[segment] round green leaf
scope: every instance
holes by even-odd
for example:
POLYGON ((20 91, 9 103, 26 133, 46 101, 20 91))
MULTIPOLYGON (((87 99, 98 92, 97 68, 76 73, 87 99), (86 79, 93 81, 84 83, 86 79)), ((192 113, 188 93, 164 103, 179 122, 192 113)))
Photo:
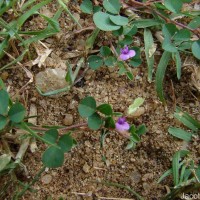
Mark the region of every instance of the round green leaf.
POLYGON ((106 115, 112 115, 113 111, 112 112, 112 107, 108 104, 103 104, 97 107, 97 109, 98 111, 106 115))
POLYGON ((172 12, 176 13, 180 12, 181 8, 182 8, 183 2, 180 0, 175 1, 177 0, 165 0, 164 3, 164 4, 166 7, 166 8, 172 12))
POLYGON ((95 13, 93 16, 93 20, 95 24, 100 30, 107 31, 112 31, 117 30, 121 27, 119 26, 114 24, 110 19, 110 15, 106 13, 104 13, 100 11, 100 12, 95 13))
POLYGON ((118 14, 120 10, 121 6, 120 1, 118 0, 104 0, 103 3, 104 8, 109 12, 114 14, 118 14))
POLYGON ((8 106, 9 102, 9 97, 8 93, 4 90, 0 90, 0 114, 2 114, 2 115, 7 113, 8 106))
POLYGON ((64 152, 60 149, 56 147, 52 146, 47 149, 46 150, 43 154, 42 157, 42 161, 45 166, 51 168, 56 168, 62 166, 62 165, 64 161, 64 152))
POLYGON ((114 66, 117 61, 116 57, 110 56, 108 57, 104 60, 105 65, 108 66, 114 66))
POLYGON ((58 131, 55 129, 51 129, 47 131, 46 131, 44 135, 43 134, 43 138, 47 141, 51 143, 56 143, 56 142, 58 138, 58 131))
POLYGON ((100 49, 100 54, 105 57, 110 55, 111 53, 111 52, 110 48, 106 46, 102 46, 100 49))
POLYGON ((134 58, 130 60, 129 64, 134 67, 139 67, 137 66, 141 65, 142 61, 141 59, 134 59, 134 58))
POLYGON ((7 122, 7 118, 1 115, 0 116, 0 130, 4 129, 5 125, 6 127, 7 122))
POLYGON ((88 59, 89 67, 94 70, 95 70, 102 66, 103 64, 103 60, 100 56, 92 55, 91 56, 90 55, 88 59))
POLYGON ((10 109, 8 113, 8 115, 11 121, 16 122, 14 123, 18 123, 20 122, 24 119, 26 110, 25 110, 24 106, 20 103, 15 103, 10 109))
POLYGON ((101 126, 103 122, 99 114, 95 113, 93 115, 88 118, 88 127, 93 130, 98 130, 101 126))
POLYGON ((107 117, 105 120, 105 127, 108 128, 113 128, 114 130, 115 126, 115 122, 112 117, 107 117))
POLYGON ((174 36, 173 39, 177 41, 188 41, 189 40, 191 36, 191 32, 189 30, 185 29, 183 29, 179 30, 174 36))
POLYGON ((70 151, 73 146, 73 138, 69 135, 71 134, 64 134, 66 135, 62 135, 59 140, 58 144, 61 148, 63 152, 67 152, 70 151))
POLYGON ((78 107, 79 114, 83 117, 88 117, 95 113, 96 109, 96 102, 94 98, 89 96, 90 97, 87 97, 82 100, 81 101, 78 107))
POLYGON ((121 26, 124 26, 128 24, 128 18, 118 15, 119 16, 112 16, 111 14, 110 19, 114 24, 121 26))
POLYGON ((118 42, 123 45, 129 45, 133 43, 133 39, 132 36, 128 35, 125 35, 124 39, 122 41, 118 42))
POLYGON ((83 1, 80 6, 80 8, 83 13, 92 14, 93 10, 93 5, 91 1, 89 0, 83 0, 83 1))
POLYGON ((200 40, 193 42, 192 47, 192 51, 193 55, 197 58, 200 59, 200 40))

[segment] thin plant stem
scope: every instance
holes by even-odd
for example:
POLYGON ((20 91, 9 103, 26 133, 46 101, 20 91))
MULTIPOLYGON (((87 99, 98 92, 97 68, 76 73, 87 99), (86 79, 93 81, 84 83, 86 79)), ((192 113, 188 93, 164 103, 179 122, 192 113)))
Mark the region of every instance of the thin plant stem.
POLYGON ((17 194, 14 199, 15 200, 16 200, 24 195, 27 190, 36 182, 38 181, 41 175, 45 170, 46 167, 44 165, 40 170, 35 176, 33 179, 30 183, 31 184, 27 184, 22 191, 17 194))
POLYGON ((139 200, 143 200, 145 199, 138 194, 138 193, 133 190, 128 186, 117 183, 110 182, 104 181, 100 182, 102 181, 94 181, 97 183, 102 184, 107 186, 111 186, 119 188, 124 189, 136 196, 139 200))

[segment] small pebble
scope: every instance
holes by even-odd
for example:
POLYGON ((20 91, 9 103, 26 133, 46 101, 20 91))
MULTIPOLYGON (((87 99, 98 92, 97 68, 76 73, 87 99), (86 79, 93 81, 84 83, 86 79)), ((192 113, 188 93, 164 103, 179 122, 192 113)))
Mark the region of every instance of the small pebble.
POLYGON ((90 167, 86 162, 83 167, 83 171, 86 173, 89 173, 90 169, 90 167))
POLYGON ((47 175, 42 176, 41 180, 43 184, 49 184, 52 180, 52 176, 47 174, 47 175))
POLYGON ((70 114, 66 114, 63 120, 63 124, 67 126, 70 125, 74 124, 73 123, 73 116, 70 114))

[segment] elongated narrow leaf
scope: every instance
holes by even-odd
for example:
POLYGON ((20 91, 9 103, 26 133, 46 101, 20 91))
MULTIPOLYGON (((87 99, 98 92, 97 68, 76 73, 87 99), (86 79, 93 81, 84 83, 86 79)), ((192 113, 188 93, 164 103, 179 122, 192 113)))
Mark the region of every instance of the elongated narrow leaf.
POLYGON ((190 133, 180 128, 170 127, 169 126, 168 132, 172 135, 178 138, 188 142, 191 141, 192 135, 192 133, 190 133))
POLYGON ((26 12, 21 16, 19 18, 17 21, 18 26, 21 27, 24 23, 31 15, 36 14, 34 13, 45 5, 51 2, 51 0, 45 0, 43 1, 42 1, 34 6, 28 11, 26 12))
POLYGON ((181 58, 179 53, 178 50, 175 54, 174 52, 174 56, 176 64, 177 78, 180 79, 181 77, 181 66, 182 68, 181 58))
POLYGON ((172 169, 174 184, 175 186, 178 185, 179 181, 179 171, 181 164, 180 166, 180 161, 181 157, 183 157, 189 153, 190 152, 186 150, 183 150, 176 152, 173 157, 172 162, 172 169))
POLYGON ((187 113, 182 111, 181 110, 178 106, 176 109, 176 113, 175 111, 174 116, 176 118, 186 126, 191 129, 191 130, 196 131, 200 129, 200 122, 199 122, 192 117, 187 113))
POLYGON ((165 172, 164 173, 158 180, 157 182, 159 183, 163 180, 168 176, 172 174, 172 169, 170 169, 165 172))
POLYGON ((156 75, 156 89, 158 96, 163 103, 165 101, 163 89, 163 81, 165 74, 166 69, 168 64, 171 57, 171 53, 166 51, 165 50, 161 58, 157 68, 156 75))
POLYGON ((6 91, 2 89, 1 91, 0 89, 0 114, 3 115, 7 113, 9 101, 9 96, 7 92, 8 91, 6 91))
POLYGON ((137 20, 133 22, 133 26, 134 25, 138 28, 145 28, 155 26, 160 25, 163 23, 161 21, 152 19, 144 19, 140 20, 137 20))
POLYGON ((86 43, 86 50, 92 49, 98 35, 100 30, 99 28, 96 28, 92 33, 90 36, 90 37, 87 38, 86 43))
POLYGON ((152 81, 152 77, 154 62, 154 54, 156 50, 151 31, 148 29, 144 29, 144 38, 145 50, 145 54, 147 62, 148 68, 148 81, 150 82, 152 81))

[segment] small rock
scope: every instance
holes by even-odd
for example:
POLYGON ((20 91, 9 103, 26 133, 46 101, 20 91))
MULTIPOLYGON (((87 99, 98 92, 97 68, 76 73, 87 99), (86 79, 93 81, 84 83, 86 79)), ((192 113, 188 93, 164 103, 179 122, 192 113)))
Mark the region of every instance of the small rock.
POLYGON ((2 80, 5 81, 6 81, 9 75, 7 71, 4 71, 1 75, 2 80))
POLYGON ((138 117, 144 114, 145 112, 145 108, 143 107, 139 107, 134 113, 130 114, 129 115, 127 111, 127 117, 129 118, 133 118, 138 117))
POLYGON ((67 126, 70 125, 74 124, 73 123, 73 116, 70 114, 66 114, 63 120, 63 124, 67 126))
MULTIPOLYGON (((68 86, 68 84, 65 79, 66 73, 68 73, 64 70, 57 68, 58 69, 53 69, 47 68, 45 71, 41 72, 38 73, 35 77, 35 83, 38 88, 44 93, 50 92, 56 90, 62 89, 68 86)), ((67 91, 65 92, 59 93, 55 95, 51 95, 51 97, 56 97, 61 96, 67 93, 67 91)))
POLYGON ((49 184, 52 180, 52 176, 47 174, 47 175, 42 176, 41 181, 45 184, 49 184))
POLYGON ((83 171, 86 173, 89 173, 90 169, 90 167, 86 162, 83 167, 83 171))
POLYGON ((139 183, 141 179, 141 175, 139 171, 136 170, 132 172, 131 176, 130 176, 133 182, 135 183, 139 183))

